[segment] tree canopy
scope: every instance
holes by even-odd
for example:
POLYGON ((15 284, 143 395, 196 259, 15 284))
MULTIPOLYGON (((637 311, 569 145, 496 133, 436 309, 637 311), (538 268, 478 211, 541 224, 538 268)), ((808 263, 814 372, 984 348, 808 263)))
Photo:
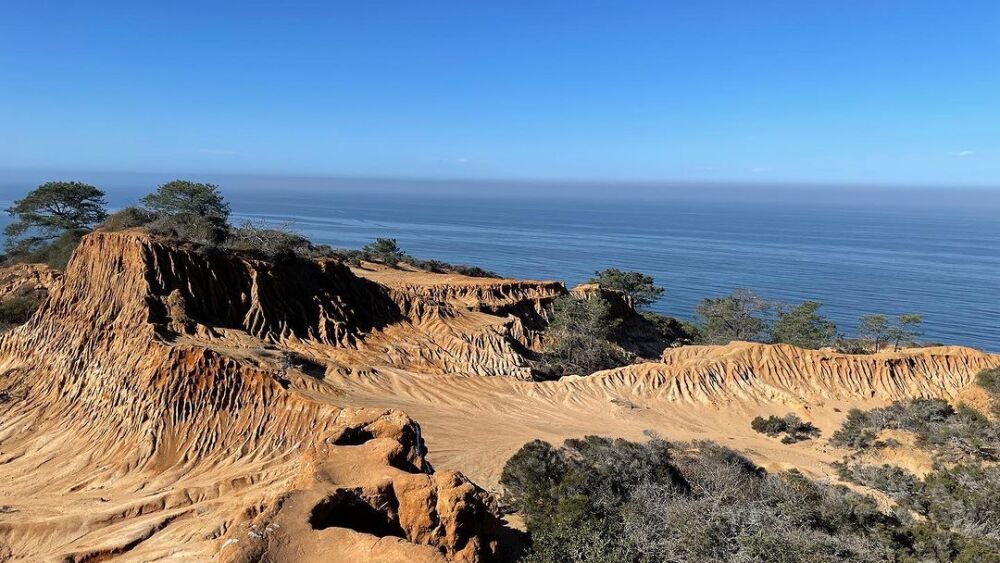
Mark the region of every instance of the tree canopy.
POLYGON ((80 182, 56 181, 43 184, 12 205, 6 211, 16 219, 3 230, 7 238, 7 251, 13 255, 24 255, 38 250, 47 243, 70 233, 75 237, 91 228, 106 217, 104 192, 93 186, 80 182))
POLYGON ((156 192, 147 195, 140 200, 142 204, 157 214, 158 220, 152 224, 151 229, 155 232, 174 235, 184 239, 210 244, 218 244, 228 237, 230 207, 214 184, 192 182, 185 180, 174 180, 160 186, 156 192))
POLYGON ((596 370, 610 368, 620 364, 622 360, 621 353, 610 341, 621 321, 612 317, 609 306, 606 301, 597 296, 586 298, 576 298, 572 296, 563 296, 555 302, 553 318, 549 325, 546 335, 546 346, 543 353, 548 361, 575 373, 590 373, 596 370))
POLYGON ((725 344, 733 340, 760 341, 768 326, 767 314, 772 310, 772 304, 746 289, 736 289, 728 296, 704 299, 696 307, 696 315, 699 321, 698 328, 703 341, 714 344, 725 344))
POLYGON ((791 309, 779 307, 774 325, 771 328, 772 340, 777 343, 785 343, 804 348, 816 349, 831 345, 838 334, 836 324, 816 313, 822 304, 815 301, 806 301, 791 309))
POLYGON ((140 200, 142 204, 155 212, 165 215, 191 215, 199 217, 216 218, 226 222, 230 214, 230 207, 221 194, 217 185, 206 183, 200 183, 183 180, 173 180, 162 185, 153 193, 147 195, 140 200))
POLYGON ((921 327, 923 320, 922 315, 913 313, 907 313, 891 319, 885 314, 871 314, 860 317, 857 329, 857 336, 877 353, 887 344, 891 342, 896 350, 901 346, 913 343, 914 339, 922 334, 921 327))
POLYGON ((372 260, 372 259, 379 260, 388 265, 393 265, 406 257, 406 253, 402 251, 395 238, 378 238, 362 248, 362 253, 365 259, 372 260))
POLYGON ((655 285, 654 277, 635 271, 624 271, 614 268, 609 268, 596 272, 588 283, 596 283, 604 287, 621 291, 630 297, 634 306, 638 309, 644 308, 656 302, 665 292, 664 288, 655 285))

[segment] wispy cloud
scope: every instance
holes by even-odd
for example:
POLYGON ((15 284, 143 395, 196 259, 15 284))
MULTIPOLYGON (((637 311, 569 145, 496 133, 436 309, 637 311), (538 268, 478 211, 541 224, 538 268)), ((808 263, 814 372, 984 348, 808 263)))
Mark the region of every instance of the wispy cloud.
POLYGON ((759 167, 754 167, 750 169, 750 173, 758 174, 767 172, 771 171, 771 167, 761 166, 757 166, 759 167))
POLYGON ((963 158, 969 157, 974 155, 975 153, 974 151, 970 150, 962 150, 960 151, 951 153, 951 155, 956 157, 963 158))

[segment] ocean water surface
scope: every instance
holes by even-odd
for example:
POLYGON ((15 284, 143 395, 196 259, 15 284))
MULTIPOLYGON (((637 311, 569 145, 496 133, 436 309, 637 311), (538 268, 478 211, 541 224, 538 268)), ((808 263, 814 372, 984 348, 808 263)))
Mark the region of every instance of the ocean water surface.
MULTIPOLYGON (((520 186, 463 189, 459 183, 440 189, 418 185, 312 181, 302 187, 220 178, 219 183, 233 206, 235 223, 247 217, 288 224, 315 242, 354 249, 378 237, 395 238, 404 250, 418 257, 482 266, 509 277, 564 280, 570 286, 584 281, 596 270, 607 267, 640 270, 653 276, 667 291, 654 311, 689 319, 696 303, 704 297, 722 295, 737 287, 749 288, 769 299, 791 302, 813 299, 825 304, 821 311, 836 322, 843 333, 853 333, 859 315, 876 312, 894 315, 916 311, 925 315, 924 340, 1000 351, 1000 193, 993 191, 932 190, 707 188, 694 186, 652 187, 637 190, 594 185, 587 189, 520 186)), ((123 181, 108 190, 112 205, 125 205, 149 190, 123 181)), ((9 181, 0 193, 9 202, 25 187, 9 181)))
POLYGON ((853 331, 859 315, 872 312, 925 314, 925 339, 1000 351, 1000 206, 992 201, 936 199, 937 195, 914 198, 905 192, 840 200, 830 194, 793 198, 772 193, 734 198, 664 193, 656 197, 637 198, 457 196, 408 193, 331 192, 326 194, 248 194, 233 201, 237 216, 287 222, 313 240, 341 247, 358 247, 377 237, 395 237, 403 249, 417 256, 478 265, 510 277, 565 280, 570 285, 585 281, 595 270, 606 267, 641 270, 653 276, 668 290, 654 310, 688 319, 696 303, 704 297, 724 294, 737 287, 747 287, 770 299, 785 301, 818 300, 825 304, 823 310, 846 334, 853 331))

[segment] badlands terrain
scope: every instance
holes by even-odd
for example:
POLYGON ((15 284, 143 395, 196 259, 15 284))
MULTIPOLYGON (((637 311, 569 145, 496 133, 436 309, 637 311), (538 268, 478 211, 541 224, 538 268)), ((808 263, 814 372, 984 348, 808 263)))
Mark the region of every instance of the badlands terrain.
MULTIPOLYGON (((658 349, 652 342, 628 342, 645 361, 607 371, 536 382, 529 358, 541 347, 552 301, 570 291, 560 282, 481 278, 400 270, 367 264, 352 268, 335 260, 270 262, 201 251, 136 231, 90 233, 83 239, 64 273, 22 265, 0 275, 0 296, 27 289, 48 294, 32 318, 0 339, 0 561, 488 561, 507 558, 519 540, 516 519, 499 517, 495 495, 504 462, 526 442, 537 438, 554 443, 590 434, 640 439, 653 434, 672 440, 709 439, 743 452, 768 470, 798 469, 816 479, 837 480, 830 464, 846 454, 826 442, 851 407, 870 408, 910 398, 975 399, 971 385, 976 372, 1000 365, 1000 357, 961 347, 914 348, 861 356, 752 343, 658 349), (787 445, 750 430, 752 417, 791 412, 821 428, 823 438, 787 445)), ((924 459, 901 460, 919 472, 924 459)))

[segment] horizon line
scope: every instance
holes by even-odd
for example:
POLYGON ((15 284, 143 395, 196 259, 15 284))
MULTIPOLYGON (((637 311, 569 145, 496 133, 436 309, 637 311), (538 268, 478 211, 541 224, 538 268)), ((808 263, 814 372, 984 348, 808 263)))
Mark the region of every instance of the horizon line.
POLYGON ((641 187, 678 186, 729 188, 747 187, 751 188, 862 189, 900 189, 966 191, 1000 191, 1000 181, 993 183, 973 183, 951 184, 936 182, 913 183, 865 181, 783 180, 724 179, 639 178, 525 177, 481 176, 447 176, 316 173, 212 171, 145 171, 120 169, 52 168, 29 167, 25 168, 0 167, 0 174, 104 174, 111 175, 158 176, 177 178, 188 176, 317 180, 335 180, 368 182, 385 181, 417 183, 460 184, 476 183, 481 184, 551 185, 555 187, 612 185, 641 187))

